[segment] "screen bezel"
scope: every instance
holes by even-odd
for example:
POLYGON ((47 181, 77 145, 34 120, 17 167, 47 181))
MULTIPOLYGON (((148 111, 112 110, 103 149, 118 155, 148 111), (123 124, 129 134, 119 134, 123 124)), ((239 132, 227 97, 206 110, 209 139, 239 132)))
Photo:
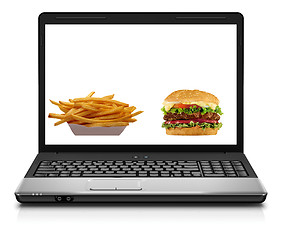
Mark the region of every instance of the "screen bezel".
POLYGON ((41 13, 38 20, 39 33, 38 37, 39 55, 39 60, 38 64, 39 68, 39 152, 128 152, 243 152, 243 15, 240 13, 151 13, 102 13, 41 13), (173 145, 173 148, 168 148, 169 145, 46 145, 45 142, 45 24, 236 24, 237 28, 237 145, 173 145))

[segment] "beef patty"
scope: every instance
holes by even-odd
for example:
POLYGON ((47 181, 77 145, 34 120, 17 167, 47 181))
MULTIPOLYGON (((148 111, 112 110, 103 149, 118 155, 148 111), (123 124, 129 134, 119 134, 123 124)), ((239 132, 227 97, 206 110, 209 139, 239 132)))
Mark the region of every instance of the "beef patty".
POLYGON ((163 119, 167 121, 178 120, 195 119, 202 119, 215 120, 219 120, 220 118, 220 116, 216 113, 214 113, 210 112, 203 115, 199 112, 191 114, 189 114, 189 115, 183 112, 179 114, 177 113, 168 113, 165 115, 164 115, 163 119))

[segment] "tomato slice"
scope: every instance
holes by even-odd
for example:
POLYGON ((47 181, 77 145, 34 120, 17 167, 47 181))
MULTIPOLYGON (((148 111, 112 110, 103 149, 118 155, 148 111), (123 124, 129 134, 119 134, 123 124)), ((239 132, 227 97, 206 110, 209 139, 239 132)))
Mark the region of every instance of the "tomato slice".
POLYGON ((174 108, 188 108, 196 106, 197 108, 201 108, 201 107, 195 104, 176 104, 175 103, 174 108))

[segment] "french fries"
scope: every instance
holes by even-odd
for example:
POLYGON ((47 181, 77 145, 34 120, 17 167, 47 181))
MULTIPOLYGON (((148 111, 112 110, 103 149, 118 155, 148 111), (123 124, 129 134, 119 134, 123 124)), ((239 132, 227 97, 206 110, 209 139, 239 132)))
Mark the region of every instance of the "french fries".
POLYGON ((82 125, 88 127, 106 127, 127 126, 131 122, 138 121, 134 117, 142 113, 144 111, 138 111, 133 113, 137 107, 129 106, 129 104, 115 100, 113 100, 114 94, 105 96, 101 98, 96 97, 92 97, 95 92, 90 92, 87 96, 83 98, 79 98, 69 99, 69 102, 60 101, 58 102, 50 100, 51 103, 59 107, 63 114, 49 113, 48 117, 51 118, 60 119, 53 125, 57 126, 65 122, 72 124, 77 124, 82 125))

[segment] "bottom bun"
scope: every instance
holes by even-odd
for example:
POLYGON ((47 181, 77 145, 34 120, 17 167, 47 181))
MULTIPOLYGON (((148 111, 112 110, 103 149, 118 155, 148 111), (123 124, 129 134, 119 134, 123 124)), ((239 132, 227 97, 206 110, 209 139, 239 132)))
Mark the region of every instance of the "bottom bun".
POLYGON ((218 130, 218 128, 210 128, 202 129, 201 127, 197 126, 196 127, 188 128, 177 128, 179 127, 174 128, 170 128, 166 129, 166 134, 169 135, 216 135, 218 130))

